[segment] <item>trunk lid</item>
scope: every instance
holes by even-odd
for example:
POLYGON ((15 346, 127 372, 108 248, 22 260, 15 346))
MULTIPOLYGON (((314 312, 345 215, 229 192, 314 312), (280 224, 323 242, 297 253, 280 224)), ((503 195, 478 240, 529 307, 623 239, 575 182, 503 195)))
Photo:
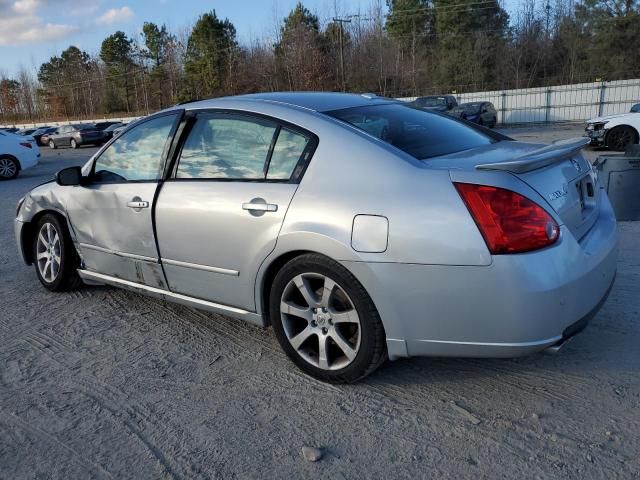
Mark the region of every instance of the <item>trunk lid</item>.
POLYGON ((558 141, 550 145, 531 144, 507 141, 499 142, 489 146, 434 159, 433 166, 446 166, 450 168, 472 168, 480 170, 506 171, 522 180, 542 196, 576 238, 580 239, 587 233, 596 221, 600 197, 596 174, 592 171, 591 164, 582 155, 581 150, 590 140, 583 138, 558 141))

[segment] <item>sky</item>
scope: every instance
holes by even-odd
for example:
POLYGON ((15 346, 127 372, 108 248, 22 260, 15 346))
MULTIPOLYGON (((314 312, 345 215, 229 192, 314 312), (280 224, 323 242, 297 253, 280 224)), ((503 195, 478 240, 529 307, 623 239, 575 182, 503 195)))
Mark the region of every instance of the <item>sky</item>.
MULTIPOLYGON (((227 18, 236 26, 239 43, 246 43, 253 39, 274 37, 277 26, 295 5, 298 0, 0 0, 0 75, 14 76, 21 66, 33 71, 37 70, 41 64, 73 44, 91 54, 98 54, 103 38, 120 29, 131 37, 140 35, 144 21, 167 25, 173 33, 191 27, 200 14, 214 9, 219 17, 227 18)), ((322 21, 328 19, 337 13, 342 15, 367 11, 373 0, 303 0, 304 5, 319 16, 322 21)))

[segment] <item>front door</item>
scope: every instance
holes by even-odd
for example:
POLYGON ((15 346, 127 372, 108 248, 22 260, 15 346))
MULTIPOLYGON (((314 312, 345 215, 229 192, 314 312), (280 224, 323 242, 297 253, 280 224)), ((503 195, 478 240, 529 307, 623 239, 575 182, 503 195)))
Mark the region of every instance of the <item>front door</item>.
POLYGON ((130 130, 116 140, 96 158, 87 184, 76 187, 77 191, 70 195, 67 213, 78 242, 85 269, 92 271, 151 286, 166 288, 164 277, 159 262, 153 229, 152 214, 153 200, 164 170, 165 158, 180 112, 153 117, 130 130))
POLYGON ((275 121, 237 114, 205 112, 198 115, 184 144, 172 177, 165 182, 159 194, 156 209, 156 225, 161 259, 170 289, 176 292, 226 305, 255 310, 255 279, 260 264, 274 248, 285 214, 297 188, 297 183, 315 145, 314 136, 295 127, 283 126, 275 121))

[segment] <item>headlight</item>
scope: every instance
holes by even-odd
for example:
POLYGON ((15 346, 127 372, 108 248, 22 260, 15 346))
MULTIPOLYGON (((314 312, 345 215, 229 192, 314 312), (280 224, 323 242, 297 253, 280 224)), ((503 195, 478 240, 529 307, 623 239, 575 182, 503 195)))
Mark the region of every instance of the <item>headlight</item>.
POLYGON ((586 129, 589 130, 593 130, 595 131, 602 130, 604 127, 608 122, 609 121, 605 121, 603 122, 597 122, 588 124, 586 129))
POLYGON ((19 215, 20 211, 21 208, 25 200, 25 197, 21 197, 23 198, 20 198, 17 204, 16 211, 16 217, 19 215))

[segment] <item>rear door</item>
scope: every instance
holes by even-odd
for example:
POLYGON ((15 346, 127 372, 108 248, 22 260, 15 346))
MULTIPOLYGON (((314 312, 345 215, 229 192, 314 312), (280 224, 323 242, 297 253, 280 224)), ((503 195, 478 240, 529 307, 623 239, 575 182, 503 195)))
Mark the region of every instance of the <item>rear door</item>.
POLYGON ((272 119, 235 113, 200 112, 192 123, 170 179, 165 182, 159 194, 156 209, 157 238, 163 266, 171 291, 226 305, 255 310, 254 285, 257 271, 261 263, 273 249, 287 209, 297 188, 297 184, 317 142, 312 134, 292 126, 285 126, 272 119))
POLYGON ((76 236, 85 266, 88 270, 155 287, 167 288, 159 261, 153 228, 152 207, 159 183, 163 177, 167 153, 182 111, 173 111, 163 115, 152 117, 139 124, 117 139, 95 159, 88 184, 76 187, 68 202, 67 212, 76 236))

